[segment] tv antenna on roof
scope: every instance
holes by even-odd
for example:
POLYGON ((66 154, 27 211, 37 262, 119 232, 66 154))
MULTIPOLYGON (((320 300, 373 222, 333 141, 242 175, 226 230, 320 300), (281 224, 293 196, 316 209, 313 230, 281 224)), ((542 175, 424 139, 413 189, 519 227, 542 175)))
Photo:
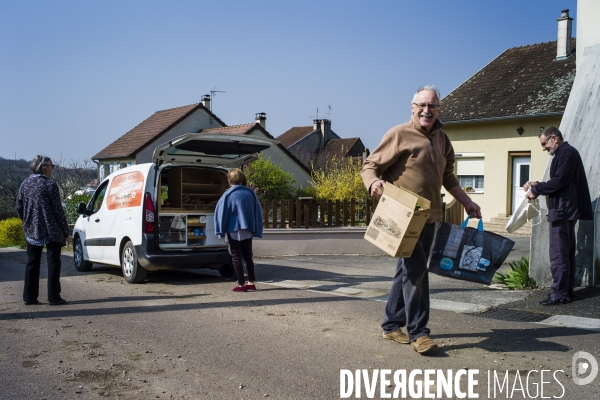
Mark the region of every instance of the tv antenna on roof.
MULTIPOLYGON (((330 115, 333 114, 331 105, 328 105, 328 112, 324 113, 329 117, 326 119, 330 119, 330 115)), ((317 106, 316 112, 316 116, 310 116, 310 118, 315 119, 319 119, 319 111, 317 106)))
POLYGON ((213 99, 216 95, 216 93, 225 93, 225 91, 220 91, 216 90, 216 87, 213 87, 210 91, 210 101, 209 105, 210 117, 210 122, 208 123, 212 123, 212 119, 213 113, 212 114, 213 99))
POLYGON ((309 116, 309 118, 315 119, 319 119, 319 115, 318 106, 316 109, 316 116, 309 116))

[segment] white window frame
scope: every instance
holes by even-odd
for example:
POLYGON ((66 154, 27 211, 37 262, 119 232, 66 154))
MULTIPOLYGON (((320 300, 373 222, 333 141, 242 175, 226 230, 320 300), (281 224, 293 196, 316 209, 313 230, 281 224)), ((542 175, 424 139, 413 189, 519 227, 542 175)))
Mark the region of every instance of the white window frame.
POLYGON ((472 186, 473 190, 471 193, 484 193, 485 183, 484 166, 485 168, 485 153, 456 153, 455 156, 455 171, 460 185, 463 190, 467 186, 472 186), (469 167, 460 167, 461 160, 464 162, 468 162, 469 167), (472 185, 466 185, 464 181, 467 179, 472 179, 472 185), (481 186, 478 185, 477 180, 481 180, 481 186))

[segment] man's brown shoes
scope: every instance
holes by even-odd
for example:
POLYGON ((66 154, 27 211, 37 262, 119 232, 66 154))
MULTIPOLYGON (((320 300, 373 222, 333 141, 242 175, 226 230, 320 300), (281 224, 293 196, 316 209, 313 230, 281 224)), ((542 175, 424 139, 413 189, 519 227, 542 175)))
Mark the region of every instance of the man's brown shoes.
POLYGON ((411 343, 411 347, 416 351, 419 353, 424 353, 437 349, 438 345, 432 340, 427 336, 421 336, 411 343))
POLYGON ((386 339, 395 341, 399 343, 405 344, 409 344, 410 342, 409 336, 401 330, 398 330, 387 334, 383 332, 383 337, 386 339))

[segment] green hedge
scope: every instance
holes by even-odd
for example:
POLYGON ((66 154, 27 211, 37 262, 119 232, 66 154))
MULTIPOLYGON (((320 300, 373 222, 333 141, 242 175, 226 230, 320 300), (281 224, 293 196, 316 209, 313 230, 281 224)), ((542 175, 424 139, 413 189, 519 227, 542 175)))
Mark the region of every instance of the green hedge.
POLYGON ((25 247, 26 243, 22 226, 22 222, 20 218, 13 217, 0 221, 0 247, 4 247, 15 246, 25 247))
POLYGON ((70 225, 75 223, 79 215, 77 211, 77 208, 80 203, 84 203, 87 204, 91 198, 91 194, 74 194, 65 202, 64 207, 65 214, 70 225))

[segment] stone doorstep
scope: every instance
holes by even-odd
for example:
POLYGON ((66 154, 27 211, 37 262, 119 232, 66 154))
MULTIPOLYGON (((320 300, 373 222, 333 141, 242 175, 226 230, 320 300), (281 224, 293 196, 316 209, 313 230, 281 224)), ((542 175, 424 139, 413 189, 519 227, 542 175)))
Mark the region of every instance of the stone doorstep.
MULTIPOLYGON (((494 224, 484 223, 484 226, 485 230, 492 230, 490 229, 498 230, 502 230, 506 231, 506 224, 494 224)), ((522 227, 518 229, 518 231, 524 233, 531 234, 532 230, 531 227, 522 227)))
MULTIPOLYGON (((489 221, 484 221, 484 230, 495 233, 504 236, 508 234, 505 228, 508 221, 511 217, 494 217, 489 221)), ((527 236, 531 236, 531 223, 529 223, 520 228, 516 231, 510 235, 527 236)), ((479 220, 470 220, 468 226, 471 227, 476 228, 479 220)))

